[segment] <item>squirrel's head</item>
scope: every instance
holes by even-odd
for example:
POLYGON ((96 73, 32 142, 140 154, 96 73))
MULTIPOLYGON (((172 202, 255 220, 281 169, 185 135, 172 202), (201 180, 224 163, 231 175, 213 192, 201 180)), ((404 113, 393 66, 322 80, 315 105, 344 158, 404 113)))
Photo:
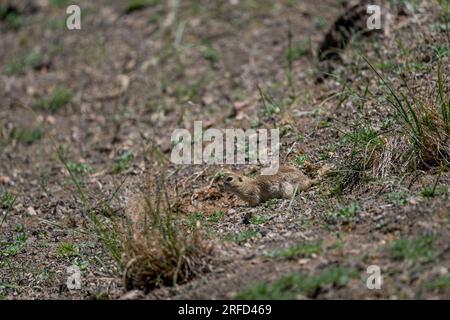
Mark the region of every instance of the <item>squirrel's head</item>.
POLYGON ((224 183, 223 185, 225 190, 234 192, 237 191, 245 180, 249 178, 246 177, 235 173, 229 172, 225 174, 224 179, 224 183))

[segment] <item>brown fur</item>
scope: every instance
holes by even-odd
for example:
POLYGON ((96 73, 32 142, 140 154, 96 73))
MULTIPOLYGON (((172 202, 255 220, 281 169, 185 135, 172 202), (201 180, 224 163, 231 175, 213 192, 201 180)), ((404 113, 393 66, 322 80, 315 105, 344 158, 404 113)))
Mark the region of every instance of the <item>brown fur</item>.
POLYGON ((279 198, 291 198, 294 194, 296 187, 298 192, 308 190, 316 181, 309 178, 299 170, 295 168, 286 166, 281 166, 277 174, 273 175, 260 175, 253 179, 237 173, 227 173, 225 176, 224 189, 237 195, 251 206, 255 206, 270 199, 279 198))

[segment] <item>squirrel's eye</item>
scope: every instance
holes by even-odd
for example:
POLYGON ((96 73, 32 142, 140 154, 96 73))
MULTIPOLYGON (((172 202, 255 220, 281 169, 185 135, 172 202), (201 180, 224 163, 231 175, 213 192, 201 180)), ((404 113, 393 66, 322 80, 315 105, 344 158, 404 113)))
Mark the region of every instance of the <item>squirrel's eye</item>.
POLYGON ((226 179, 227 182, 231 182, 233 180, 233 176, 232 178, 231 176, 226 179))

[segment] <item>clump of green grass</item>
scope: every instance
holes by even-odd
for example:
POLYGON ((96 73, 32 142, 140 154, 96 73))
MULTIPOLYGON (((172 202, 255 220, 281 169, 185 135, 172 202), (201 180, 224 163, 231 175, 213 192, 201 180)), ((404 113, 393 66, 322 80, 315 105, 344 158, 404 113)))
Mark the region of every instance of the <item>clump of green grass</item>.
POLYGON ((125 6, 124 12, 127 13, 127 14, 132 12, 144 9, 151 6, 154 6, 160 3, 160 0, 128 0, 125 6))
POLYGON ((395 192, 397 191, 394 191, 387 194, 388 198, 391 202, 397 206, 404 206, 408 204, 409 204, 411 195, 410 194, 410 193, 405 191, 401 191, 395 192))
POLYGON ((189 214, 186 219, 186 222, 189 228, 191 229, 195 229, 197 228, 197 224, 206 221, 206 218, 204 213, 200 212, 195 212, 190 214, 189 214))
POLYGON ((263 224, 269 220, 270 218, 270 217, 265 215, 261 215, 253 214, 250 218, 250 223, 255 225, 259 225, 263 224))
POLYGON ((20 253, 25 247, 27 238, 24 230, 22 225, 17 225, 15 229, 16 234, 14 240, 11 242, 4 243, 0 243, 0 257, 9 257, 14 256, 20 253))
POLYGON ((6 210, 7 210, 11 209, 14 205, 16 201, 16 196, 13 194, 7 191, 2 191, 4 192, 0 192, 0 208, 6 210))
POLYGON ((335 222, 339 221, 344 222, 350 221, 351 219, 355 217, 356 213, 360 211, 360 207, 359 203, 355 202, 353 202, 347 205, 340 205, 336 210, 328 212, 326 216, 327 221, 331 222, 335 222))
POLYGON ((437 289, 441 290, 450 288, 450 275, 446 274, 448 275, 441 275, 429 282, 424 284, 424 287, 428 288, 437 289))
POLYGON ((421 195, 424 197, 429 198, 437 196, 443 194, 448 195, 448 186, 438 186, 439 181, 443 172, 445 168, 443 165, 432 187, 426 187, 421 190, 421 195))
POLYGON ((421 168, 426 169, 443 164, 450 165, 450 151, 448 146, 450 139, 450 96, 444 92, 444 77, 441 63, 438 64, 437 73, 436 93, 431 93, 423 97, 419 97, 410 90, 406 92, 394 89, 392 84, 383 78, 379 72, 366 60, 372 69, 380 79, 387 91, 387 101, 396 115, 397 124, 403 129, 396 133, 406 137, 406 144, 404 147, 411 156, 407 160, 409 167, 414 169, 421 168))
POLYGON ((113 173, 120 173, 128 169, 132 160, 134 159, 134 155, 132 151, 128 150, 121 155, 117 158, 114 164, 112 169, 113 173))
MULTIPOLYGON (((188 228, 180 216, 172 197, 168 192, 165 183, 165 177, 159 176, 148 181, 148 190, 142 195, 131 199, 123 216, 113 215, 110 203, 124 183, 125 179, 113 193, 107 201, 96 201, 93 205, 84 187, 79 182, 68 164, 63 150, 60 146, 57 150, 58 159, 63 163, 79 193, 89 220, 89 226, 93 232, 117 264, 118 268, 121 272, 125 288, 129 290, 136 288, 146 290, 162 285, 174 285, 186 281, 199 273, 207 270, 213 244, 204 242, 202 230, 188 228), (106 214, 101 213, 106 210, 106 214)), ((165 161, 162 156, 162 152, 156 149, 152 149, 149 155, 154 156, 160 167, 155 168, 155 172, 163 172, 165 161)))
POLYGON ((24 23, 24 19, 23 18, 18 11, 13 8, 7 6, 1 5, 0 6, 0 21, 4 21, 8 27, 10 29, 14 30, 18 30, 22 27, 24 23))
POLYGON ((156 190, 155 196, 146 195, 138 204, 137 208, 130 213, 129 220, 123 224, 120 232, 122 248, 121 262, 124 273, 125 286, 127 289, 138 288, 148 289, 160 285, 175 285, 180 282, 186 281, 205 269, 207 260, 212 246, 203 240, 203 234, 199 228, 192 229, 186 226, 170 202, 168 194, 164 186, 160 185, 156 190))
POLYGON ((321 17, 317 17, 314 21, 315 27, 319 30, 323 30, 327 28, 328 24, 327 20, 325 18, 321 17))
POLYGON ((343 157, 340 165, 341 169, 338 178, 338 182, 337 191, 341 193, 344 189, 353 187, 366 177, 366 171, 376 165, 376 164, 383 149, 384 143, 378 132, 373 129, 370 125, 364 125, 358 124, 351 132, 347 132, 342 135, 338 144, 345 150, 345 156, 343 157))
POLYGON ((215 211, 212 215, 208 217, 208 221, 212 222, 213 223, 217 223, 221 221, 224 218, 225 214, 223 211, 215 211))
POLYGON ((332 266, 334 267, 329 267, 314 275, 310 275, 302 272, 294 273, 281 277, 277 280, 271 283, 265 282, 261 282, 251 286, 241 293, 236 296, 236 299, 255 300, 288 300, 297 299, 304 297, 314 298, 324 289, 330 287, 343 287, 353 278, 357 276, 356 272, 350 270, 345 268, 332 266))
POLYGON ((421 194, 423 197, 430 198, 435 197, 441 195, 448 195, 448 187, 446 186, 436 186, 434 187, 425 187, 421 190, 421 194))
POLYGON ((41 128, 28 129, 24 128, 14 128, 11 133, 10 136, 10 140, 12 140, 30 145, 38 141, 43 138, 44 134, 44 130, 41 128))
POLYGON ((268 253, 265 256, 276 259, 289 259, 287 260, 295 259, 301 257, 311 257, 312 255, 319 254, 322 250, 322 241, 316 241, 300 244, 294 245, 288 248, 284 249, 278 249, 268 253))
POLYGON ((239 245, 240 245, 250 240, 258 235, 260 233, 256 230, 250 229, 243 231, 236 234, 229 235, 227 238, 229 240, 234 242, 239 245))
POLYGON ((63 242, 58 245, 56 253, 57 253, 57 256, 64 258, 69 258, 74 257, 79 255, 79 248, 77 244, 68 242, 63 242))
POLYGON ((294 159, 294 163, 297 167, 302 168, 303 168, 305 164, 305 162, 309 160, 309 156, 307 155, 300 155, 302 156, 298 156, 294 159))
POLYGON ((435 257, 435 253, 432 248, 432 245, 435 239, 435 235, 428 234, 417 238, 401 239, 396 240, 391 244, 390 249, 391 254, 394 259, 399 260, 414 261, 422 259, 426 262, 432 261, 435 257))
POLYGON ((6 76, 11 76, 22 72, 28 68, 35 68, 43 63, 44 59, 45 59, 45 55, 39 52, 30 52, 18 56, 18 57, 7 63, 3 71, 6 76))
POLYGON ((75 173, 76 174, 81 174, 79 175, 91 173, 95 170, 89 165, 84 163, 74 162, 68 162, 67 165, 71 171, 75 173))
POLYGON ((309 45, 307 41, 301 41, 294 45, 290 48, 288 48, 286 55, 286 60, 289 61, 294 61, 299 59, 305 56, 309 53, 310 49, 309 45))
POLYGON ((224 217, 225 213, 222 211, 216 211, 211 215, 207 216, 202 212, 195 212, 187 215, 186 220, 186 224, 190 229, 195 230, 198 226, 199 225, 204 226, 208 226, 207 227, 214 223, 218 223, 224 217))
POLYGON ((56 112, 65 106, 70 102, 73 97, 72 91, 67 88, 63 86, 57 86, 52 92, 50 96, 46 99, 41 99, 36 103, 37 107, 43 108, 44 110, 52 112, 56 112))
POLYGON ((203 58, 208 61, 212 64, 218 63, 220 61, 221 55, 220 51, 210 44, 208 44, 210 43, 206 44, 202 53, 203 58))

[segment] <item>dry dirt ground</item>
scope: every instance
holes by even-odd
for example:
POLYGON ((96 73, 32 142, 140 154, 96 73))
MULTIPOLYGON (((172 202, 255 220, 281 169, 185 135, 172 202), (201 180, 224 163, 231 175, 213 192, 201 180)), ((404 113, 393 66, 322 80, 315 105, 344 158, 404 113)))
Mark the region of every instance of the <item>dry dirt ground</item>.
MULTIPOLYGON (((116 299, 125 295, 121 269, 86 209, 87 202, 102 225, 122 216, 130 198, 144 189, 148 177, 165 174, 171 190, 180 190, 178 199, 183 209, 178 217, 194 228, 198 224, 214 247, 208 269, 175 286, 161 285, 144 292, 133 292, 133 298, 160 299, 301 298, 326 299, 360 298, 375 299, 450 298, 450 222, 448 158, 431 166, 411 168, 386 157, 372 160, 374 139, 384 146, 383 154, 401 152, 401 147, 387 137, 401 126, 386 98, 390 94, 365 59, 398 89, 430 100, 439 92, 439 69, 443 72, 442 91, 449 97, 450 39, 442 8, 436 1, 389 1, 382 5, 392 11, 389 33, 353 37, 332 75, 320 82, 315 81, 320 68, 315 51, 336 18, 346 10, 341 1, 252 0, 220 1, 73 1, 82 8, 82 29, 69 31, 65 26, 67 1, 61 0, 0 1, 0 147, 0 299, 116 299), (192 129, 194 120, 203 120, 204 128, 280 128, 282 162, 300 167, 313 177, 323 165, 334 168, 318 185, 291 200, 274 200, 252 209, 219 188, 221 166, 169 164, 165 172, 157 172, 152 151, 157 147, 164 156, 170 157, 172 131, 177 128, 192 129), (367 289, 368 267, 379 265, 383 281, 380 290, 367 289), (81 290, 69 289, 66 285, 72 264, 81 269, 81 290), (394 8, 394 3, 401 3, 403 9, 394 8)), ((229 168, 253 175, 256 165, 229 168)), ((448 149, 449 141, 443 138, 443 147, 448 149)))

